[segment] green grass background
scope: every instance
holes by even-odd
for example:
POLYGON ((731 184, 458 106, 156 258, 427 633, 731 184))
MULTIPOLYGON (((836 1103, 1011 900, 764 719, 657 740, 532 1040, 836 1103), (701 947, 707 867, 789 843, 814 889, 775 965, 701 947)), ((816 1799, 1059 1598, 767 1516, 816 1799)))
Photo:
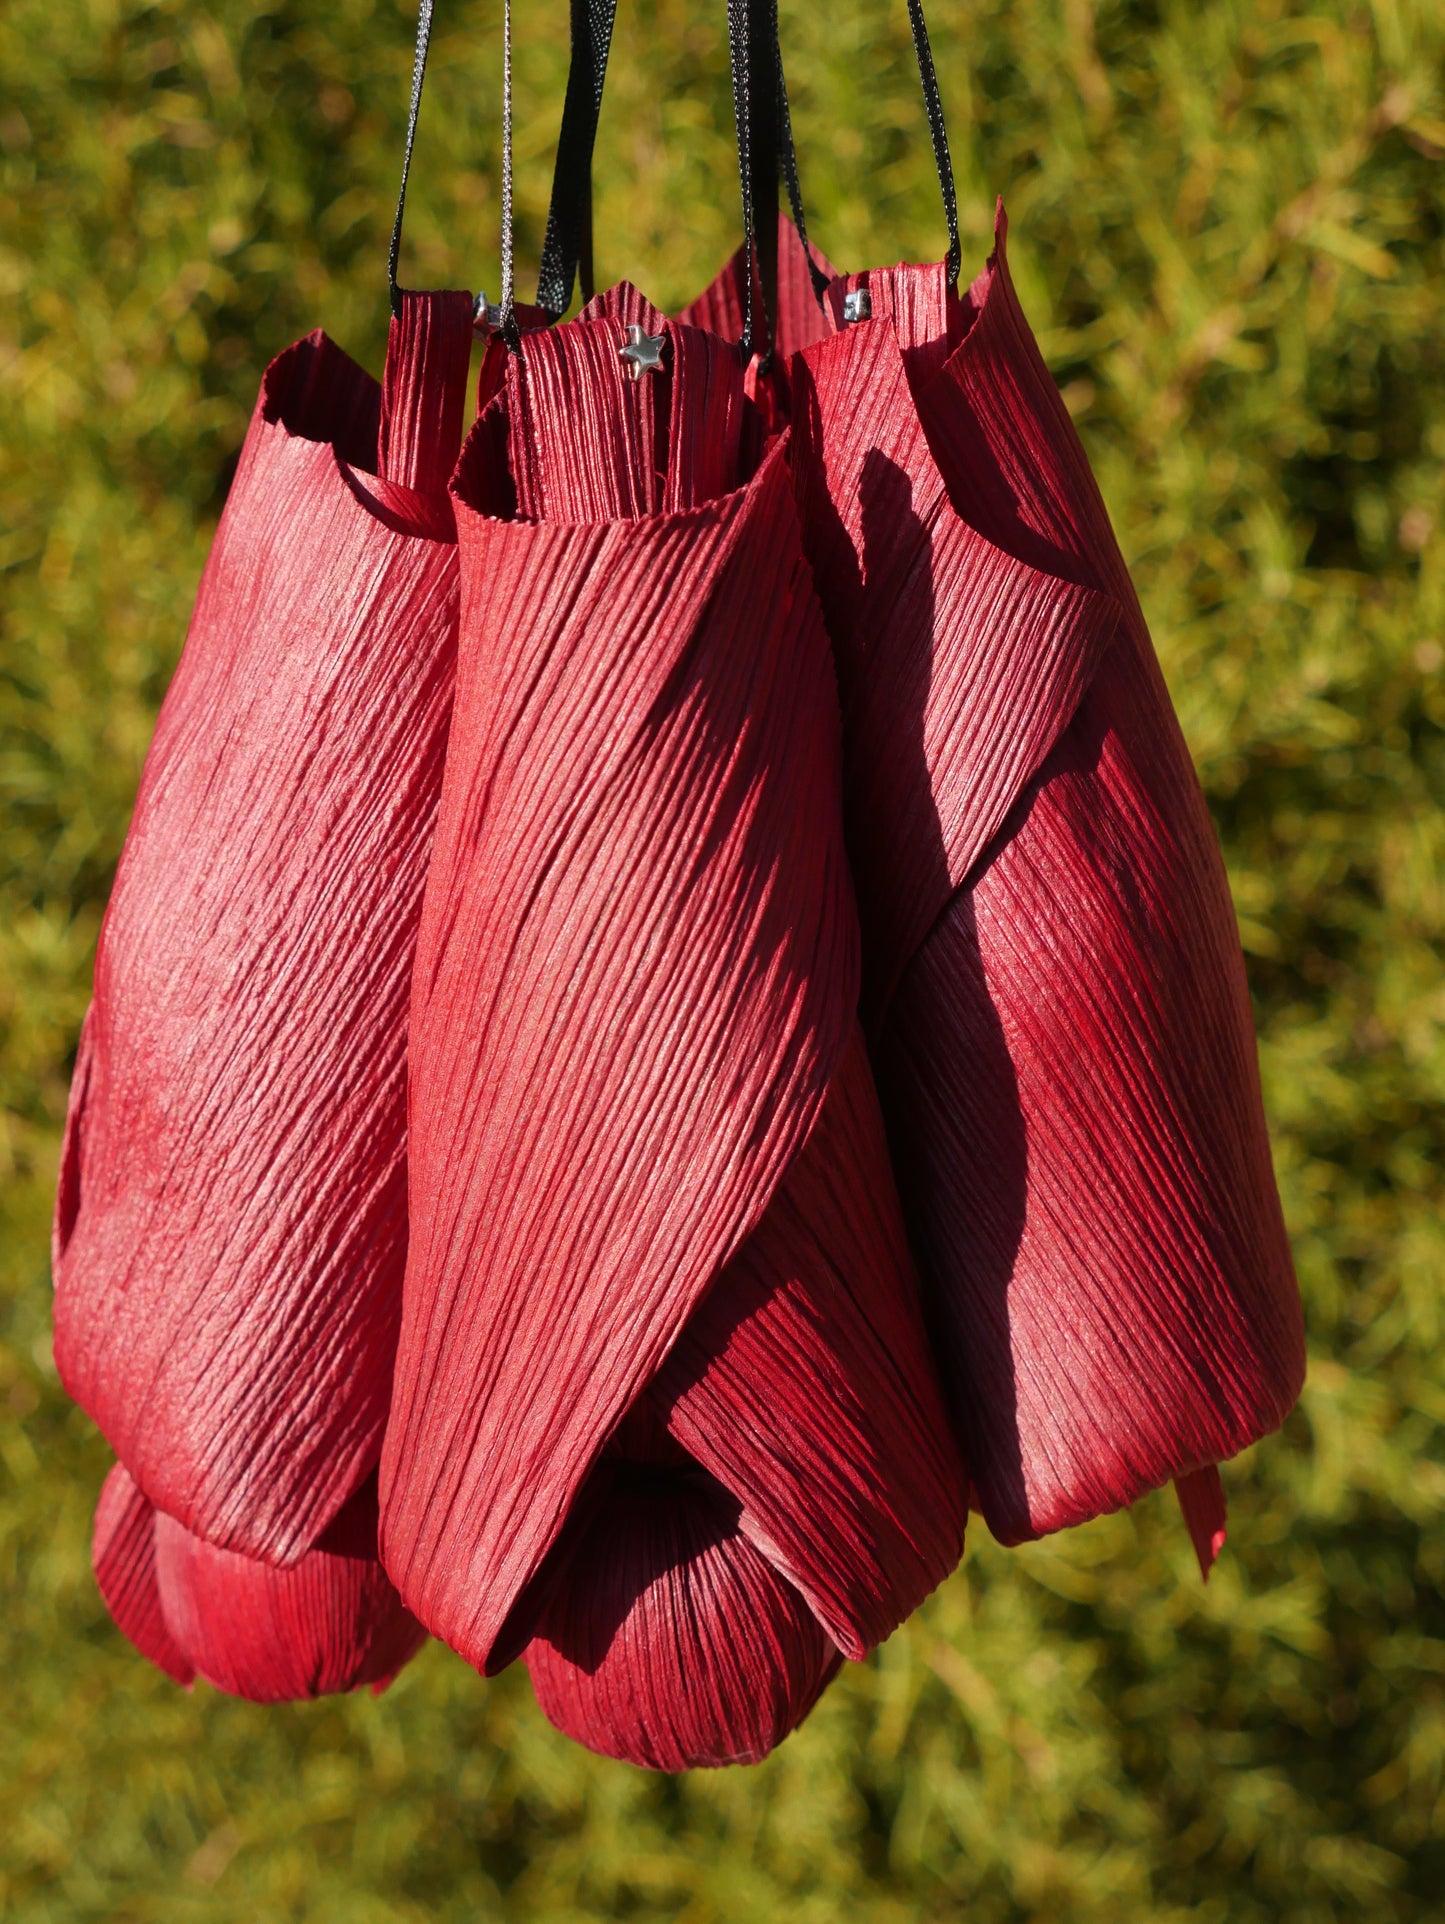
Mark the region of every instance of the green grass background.
MULTIPOLYGON (((996 190, 1007 194, 1021 292, 1099 470, 1223 837, 1250 964, 1275 1150, 1309 1316, 1310 1383, 1285 1432, 1228 1469, 1232 1538, 1205 1590, 1168 1494, 1058 1540, 1007 1553, 975 1523, 964 1568, 762 1768, 665 1780, 591 1758, 545 1726, 520 1669, 487 1686, 433 1645, 387 1695, 268 1711, 168 1685, 110 1627, 87 1572, 87 1523, 107 1453, 55 1382, 45 1244, 65 1091, 102 907, 146 746, 260 374, 273 352, 317 323, 377 367, 385 328, 385 247, 404 113, 413 17, 393 0, 7 0, 0 14, 0 775, 6 800, 0 890, 0 1919, 9 1920, 749 1920, 1289 1920, 1445 1918, 1445 1233, 1439 1211, 1445 1082, 1445 374, 1440 333, 1445 197, 1445 11, 1433 0, 936 0, 932 27, 960 176, 968 273, 983 261, 996 190)), ((720 0, 624 0, 599 148, 599 266, 675 303, 707 279, 738 232, 720 0)), ((938 255, 944 239, 900 0, 788 1, 783 16, 807 194, 817 237, 841 266, 938 255)), ((499 6, 440 0, 403 277, 497 289, 499 6)), ((565 63, 563 0, 538 0, 517 19, 521 257, 536 263, 565 63)))

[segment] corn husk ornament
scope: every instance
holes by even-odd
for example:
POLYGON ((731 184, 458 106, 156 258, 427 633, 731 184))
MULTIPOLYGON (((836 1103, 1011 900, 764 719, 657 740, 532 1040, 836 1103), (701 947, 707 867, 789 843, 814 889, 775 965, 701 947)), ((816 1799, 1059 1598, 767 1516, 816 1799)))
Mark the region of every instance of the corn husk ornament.
MULTIPOLYGON (((413 951, 440 787, 455 671, 458 567, 447 480, 459 446, 472 335, 472 297, 398 290, 399 202, 392 254, 393 322, 380 386, 319 331, 288 349, 268 367, 149 756, 105 921, 72 1092, 55 1223, 56 1353, 62 1380, 118 1453, 97 1517, 94 1553, 98 1582, 122 1629, 169 1672, 266 1701, 385 1681, 425 1640, 377 1561, 375 1471, 388 1409, 406 1248, 405 1030, 413 951)), ((407 153, 409 165, 430 19, 421 20, 407 153)))
POLYGON ((884 1638, 959 1559, 967 1489, 931 1364, 857 1011, 859 936, 843 847, 837 706, 829 648, 800 544, 784 437, 769 437, 749 358, 711 332, 667 320, 624 284, 547 333, 510 333, 506 377, 472 433, 453 482, 462 566, 461 669, 417 962, 411 1022, 411 1242, 393 1410, 382 1465, 382 1555, 419 1619, 485 1673, 523 1655, 545 1713, 592 1748, 664 1770, 758 1758, 799 1722, 839 1665, 884 1638))
MULTIPOLYGON (((806 239, 772 0, 729 0, 745 239, 719 278, 674 321, 626 283, 593 293, 589 172, 613 14, 573 0, 574 52, 536 310, 512 298, 510 19, 505 20, 503 278, 470 434, 461 445, 471 297, 400 293, 380 388, 319 334, 279 356, 268 374, 147 769, 105 927, 72 1096, 56 1215, 57 1351, 63 1376, 118 1452, 95 1519, 95 1573, 117 1624, 164 1671, 266 1701, 385 1682, 432 1631, 486 1676, 521 1658, 546 1715, 592 1749, 661 1770, 757 1759, 798 1726, 839 1668, 883 1640, 958 1561, 970 1500, 1009 1543, 1085 1520, 1173 1479, 1205 1573, 1225 1532, 1218 1464, 1281 1421, 1303 1373, 1299 1305, 1268 1157, 1241 952, 1206 810, 1096 486, 1010 286, 1001 210, 994 256, 965 296, 943 117, 918 0, 909 1, 952 242, 944 263, 837 275, 806 239)), ((423 0, 408 162, 431 21, 423 0)))
POLYGON ((956 192, 921 0, 908 6, 951 241, 943 263, 837 275, 806 240, 771 0, 758 0, 753 73, 778 73, 778 118, 739 111, 740 142, 764 148, 751 172, 759 207, 782 171, 793 206, 770 282, 768 254, 745 248, 683 317, 747 335, 755 300, 788 317, 769 387, 772 421, 792 420, 789 455, 807 552, 833 644, 843 715, 845 816, 864 944, 861 1006, 938 1364, 979 1507, 1001 1540, 1016 1543, 1118 1508, 1172 1479, 1205 1575, 1225 1538, 1225 1505, 1217 1465, 1279 1425, 1299 1393, 1304 1359, 1300 1305, 1268 1150, 1243 961, 1218 848, 1132 585, 1087 460, 1021 310, 1008 273, 1002 205, 991 260, 962 298, 956 192))
POLYGON ((1082 447, 1022 313, 1008 273, 1002 205, 989 264, 960 299, 957 203, 920 0, 909 5, 952 241, 945 262, 834 278, 823 303, 831 336, 794 360, 794 470, 806 545, 826 612, 842 689, 849 844, 864 930, 864 1014, 943 1379, 968 1457, 977 1503, 998 1538, 1016 1543, 1115 1509, 1173 1478, 1204 1574, 1224 1541, 1225 1505, 1216 1465, 1278 1426, 1298 1395, 1305 1365, 1300 1305, 1269 1154, 1243 960, 1219 850, 1139 606, 1082 447))

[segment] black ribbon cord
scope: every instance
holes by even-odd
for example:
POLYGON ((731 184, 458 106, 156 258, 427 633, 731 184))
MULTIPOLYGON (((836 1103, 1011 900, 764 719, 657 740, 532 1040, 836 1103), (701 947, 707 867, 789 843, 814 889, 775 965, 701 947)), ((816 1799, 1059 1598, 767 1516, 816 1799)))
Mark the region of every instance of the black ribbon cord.
POLYGON ((391 309, 394 316, 400 316, 401 304, 398 271, 404 208, 412 159, 433 19, 433 0, 420 0, 409 114, 405 143, 402 173, 389 250, 388 275, 391 309))

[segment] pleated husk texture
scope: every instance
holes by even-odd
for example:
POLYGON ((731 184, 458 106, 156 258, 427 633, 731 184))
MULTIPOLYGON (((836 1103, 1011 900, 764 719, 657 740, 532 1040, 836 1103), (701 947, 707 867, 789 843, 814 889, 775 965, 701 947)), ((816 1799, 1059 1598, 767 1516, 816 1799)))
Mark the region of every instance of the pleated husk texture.
POLYGON ((460 668, 441 810, 418 948, 411 1021, 411 1240, 394 1398, 382 1465, 382 1549, 389 1570, 417 1617, 485 1673, 524 1654, 546 1714, 591 1747, 661 1769, 759 1757, 804 1716, 844 1654, 860 1656, 906 1616, 960 1556, 967 1487, 933 1374, 857 1013, 858 925, 843 850, 836 695, 827 641, 800 544, 783 441, 766 439, 734 346, 662 317, 624 286, 572 323, 527 339, 465 449, 454 485, 462 571, 460 668), (629 320, 665 337, 667 372, 630 382, 619 355, 629 320))
POLYGON ((137 1648, 175 1680, 188 1686, 198 1674, 223 1691, 262 1703, 313 1697, 369 1684, 379 1691, 420 1648, 427 1634, 400 1602, 376 1556, 376 1478, 369 1477, 299 1562, 284 1569, 207 1544, 151 1505, 119 1463, 105 1480, 96 1514, 91 1557, 98 1585, 116 1624, 137 1648))
POLYGON ((404 1055, 411 965, 437 805, 455 669, 458 560, 446 482, 459 446, 472 327, 469 296, 404 295, 381 388, 319 332, 285 351, 268 369, 150 753, 102 935, 68 1118, 55 1228, 56 1352, 62 1379, 121 1457, 97 1519, 96 1569, 123 1630, 174 1675, 193 1668, 227 1689, 265 1699, 345 1688, 389 1674, 422 1637, 376 1561, 374 1471, 387 1412, 406 1248, 404 1055))
POLYGON ((872 271, 829 288, 831 336, 793 362, 794 470, 806 546, 823 600, 844 696, 845 810, 864 935, 864 1014, 938 1359, 982 1510, 996 1536, 1013 1543, 1117 1508, 1174 1477, 1205 1570, 1224 1539, 1224 1504, 1215 1466, 1281 1423, 1303 1382, 1303 1322, 1266 1139, 1243 960, 1218 847, 1133 589, 1083 451, 1009 282, 1001 205, 994 256, 961 302, 940 267, 872 271), (864 285, 873 319, 845 326, 843 296, 864 285))
POLYGON ((738 363, 742 257, 674 324, 625 285, 509 356, 495 342, 449 508, 441 493, 459 409, 461 306, 405 306, 382 394, 318 335, 271 368, 148 768, 106 930, 74 1088, 57 1215, 58 1347, 65 1379, 120 1451, 96 1518, 97 1579, 125 1634, 168 1672, 266 1699, 386 1681, 430 1627, 485 1673, 523 1656, 546 1714, 590 1747, 660 1769, 760 1757, 801 1720, 838 1667, 884 1638, 958 1559, 968 1493, 1009 1542, 1114 1509, 1173 1477, 1204 1568, 1225 1530, 1217 1463, 1281 1421, 1303 1374, 1299 1307, 1268 1159, 1241 956, 1209 821, 1103 503, 1008 282, 1001 213, 995 256, 962 302, 937 266, 835 278, 819 310, 792 229, 783 228, 779 366, 767 381, 738 363), (410 992, 410 1250, 402 1302, 405 992, 439 783, 442 802, 410 992), (666 339, 666 373, 629 382, 618 355, 628 321, 666 339), (843 295, 864 285, 873 319, 845 326, 843 295), (920 1319, 905 1211, 944 1395, 920 1319), (441 784, 458 619, 461 675, 441 784))

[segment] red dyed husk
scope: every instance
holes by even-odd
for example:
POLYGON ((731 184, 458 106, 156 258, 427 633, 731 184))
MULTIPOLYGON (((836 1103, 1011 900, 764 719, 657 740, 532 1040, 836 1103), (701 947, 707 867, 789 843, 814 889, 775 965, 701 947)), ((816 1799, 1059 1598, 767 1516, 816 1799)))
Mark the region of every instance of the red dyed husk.
POLYGON ((940 1366, 982 1510, 995 1534, 1009 1543, 1086 1520, 1174 1477, 1205 1569, 1224 1536, 1217 1464, 1278 1425, 1299 1393, 1304 1361, 1300 1307, 1266 1137, 1243 961, 1219 851, 1134 593, 1081 446, 1018 305, 1008 274, 1001 208, 994 257, 962 302, 939 267, 873 271, 829 290, 833 336, 794 360, 795 474, 804 533, 834 643, 843 695, 845 807, 863 930, 865 1020, 940 1366), (845 326, 843 295, 866 285, 873 319, 845 326))
POLYGON ((411 1240, 393 1410, 382 1463, 382 1548, 387 1567, 416 1615, 484 1672, 524 1653, 547 1715, 591 1747, 662 1769, 760 1756, 804 1716, 838 1663, 884 1637, 958 1559, 967 1489, 933 1377, 856 1009, 858 930, 842 847, 836 701, 826 640, 801 550, 781 442, 762 452, 762 425, 732 346, 662 318, 624 287, 577 322, 528 339, 464 452, 454 485, 462 567, 461 664, 442 804, 418 950, 411 1023, 411 1240), (623 317, 666 336, 667 373, 626 378, 623 317))
POLYGON ((260 1698, 348 1687, 383 1597, 399 1608, 377 1561, 343 1526, 378 1458, 389 1399, 405 1254, 405 1032, 410 976, 454 684, 457 594, 455 527, 445 486, 459 443, 472 329, 468 295, 403 295, 381 388, 319 332, 287 350, 269 367, 150 753, 102 935, 71 1101, 55 1222, 56 1356, 65 1386, 98 1422, 158 1520, 154 1537, 171 1578, 170 1629, 176 1634, 183 1592, 199 1600, 185 1621, 188 1661, 226 1687, 260 1698), (288 1611, 310 1609, 264 1565, 314 1572, 337 1528, 346 1536, 347 1583, 326 1579, 327 1649, 303 1641, 287 1656, 288 1611), (247 1653, 228 1657, 247 1607, 261 1612, 247 1653))
POLYGON ((376 1557, 376 1478, 370 1476, 298 1563, 285 1570, 206 1544, 152 1506, 119 1463, 106 1479, 96 1513, 91 1556, 98 1586, 118 1627, 139 1651, 179 1683, 189 1685, 198 1675, 230 1694, 263 1703, 309 1698, 369 1685, 381 1691, 421 1646, 427 1635, 402 1604, 376 1557))

